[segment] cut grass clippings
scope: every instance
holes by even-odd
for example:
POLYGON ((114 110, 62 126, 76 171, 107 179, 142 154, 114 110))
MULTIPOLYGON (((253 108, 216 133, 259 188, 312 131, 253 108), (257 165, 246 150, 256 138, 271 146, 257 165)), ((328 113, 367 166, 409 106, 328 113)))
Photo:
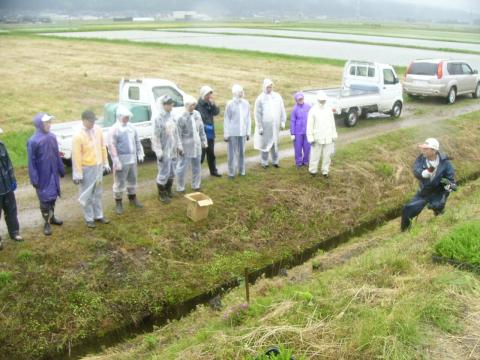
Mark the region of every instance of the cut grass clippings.
MULTIPOLYGON (((148 316, 161 316, 168 305, 180 303, 242 276, 245 267, 258 269, 281 260, 332 237, 358 228, 374 221, 381 223, 385 215, 399 208, 413 193, 418 184, 409 170, 418 152, 416 145, 430 135, 439 138, 443 148, 452 157, 460 179, 478 174, 478 159, 480 155, 477 135, 471 128, 478 126, 479 112, 440 122, 432 129, 410 128, 346 146, 335 155, 329 181, 310 177, 306 171, 299 171, 293 165, 266 171, 257 167, 249 170, 247 176, 235 180, 215 179, 203 183, 201 189, 215 201, 207 222, 193 223, 185 216, 185 202, 178 197, 167 207, 160 205, 154 193, 143 194, 145 209, 137 211, 130 209, 110 225, 87 231, 83 222, 67 223, 48 238, 33 232, 26 233, 27 242, 9 245, 0 254, 0 271, 5 273, 0 292, 0 302, 3 306, 0 330, 0 357, 34 359, 73 347, 93 338, 100 343, 103 335, 141 321, 148 316)), ((403 261, 397 264, 399 271, 406 265, 403 261)), ((369 348, 365 338, 361 346, 369 348)))

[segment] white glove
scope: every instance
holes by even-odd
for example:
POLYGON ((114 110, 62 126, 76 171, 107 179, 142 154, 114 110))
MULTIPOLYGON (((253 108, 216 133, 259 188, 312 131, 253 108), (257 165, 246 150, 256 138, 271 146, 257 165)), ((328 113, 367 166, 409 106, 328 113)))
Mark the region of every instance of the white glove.
POLYGON ((291 135, 291 140, 294 141, 295 141, 295 135, 291 135))
POLYGON ((227 142, 229 141, 229 137, 224 137, 224 141, 227 142))
POLYGON ((144 161, 144 155, 138 155, 138 161, 139 163, 143 163, 144 161))
POLYGON ((284 123, 282 123, 281 126, 282 129, 285 129, 286 128, 286 124, 284 123))
POLYGON ((122 169, 122 165, 118 157, 113 159, 113 168, 117 171, 121 171, 122 169))
POLYGON ((103 169, 105 173, 109 173, 111 172, 111 168, 109 164, 105 164, 107 165, 104 165, 103 169))
POLYGON ((432 177, 432 174, 434 174, 427 169, 426 169, 424 170, 423 170, 421 174, 423 178, 427 179, 432 177))

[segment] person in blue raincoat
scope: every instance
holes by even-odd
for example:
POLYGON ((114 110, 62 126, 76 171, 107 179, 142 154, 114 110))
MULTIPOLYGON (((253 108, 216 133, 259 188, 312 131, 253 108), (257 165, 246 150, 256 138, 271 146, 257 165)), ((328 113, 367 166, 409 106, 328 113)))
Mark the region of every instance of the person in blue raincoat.
POLYGON ((45 113, 38 113, 33 120, 36 130, 35 134, 30 138, 27 144, 28 156, 28 166, 30 181, 32 185, 36 190, 40 205, 41 214, 44 220, 44 234, 48 236, 52 234, 51 225, 61 225, 64 223, 55 216, 55 206, 57 198, 61 196, 60 185, 60 177, 64 177, 65 173, 64 166, 59 153, 59 149, 56 137, 50 131, 51 122, 54 117, 45 113))
POLYGON ((440 146, 438 140, 429 137, 424 143, 418 146, 422 149, 422 154, 418 156, 414 164, 413 169, 414 174, 420 183, 419 189, 414 197, 403 209, 401 224, 401 230, 405 231, 410 228, 412 219, 419 215, 426 205, 434 212, 435 216, 440 215, 444 210, 450 192, 455 191, 457 187, 455 180, 455 171, 447 156, 439 152, 440 146))
MULTIPOLYGON (((11 239, 18 242, 23 241, 23 237, 19 234, 19 224, 17 214, 17 207, 14 192, 17 187, 16 179, 14 173, 14 169, 7 150, 3 142, 0 141, 0 217, 3 211, 9 235, 10 235, 11 239)), ((3 242, 0 237, 0 250, 3 249, 3 242)), ((4 132, 0 129, 0 134, 4 132)))

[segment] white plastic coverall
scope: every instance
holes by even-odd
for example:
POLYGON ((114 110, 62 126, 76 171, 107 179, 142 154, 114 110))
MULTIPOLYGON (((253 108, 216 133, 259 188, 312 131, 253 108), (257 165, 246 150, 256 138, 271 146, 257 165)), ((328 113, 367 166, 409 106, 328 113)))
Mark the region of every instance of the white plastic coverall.
POLYGON ((156 154, 157 158, 158 173, 156 181, 158 185, 164 185, 170 180, 174 180, 178 155, 182 150, 182 146, 179 135, 177 124, 172 112, 168 112, 163 109, 163 105, 160 98, 158 105, 159 107, 159 113, 154 122, 154 134, 152 140, 153 149, 156 154))
POLYGON ((243 88, 239 85, 234 85, 232 88, 233 99, 227 103, 224 115, 224 137, 228 144, 228 173, 229 177, 235 177, 237 168, 241 176, 245 175, 245 142, 251 135, 251 123, 250 104, 243 98, 244 94, 243 88))
MULTIPOLYGON (((337 134, 334 116, 332 109, 328 104, 318 102, 317 104, 312 107, 308 114, 307 127, 307 141, 312 145, 311 149, 309 167, 309 172, 315 175, 318 171, 319 159, 322 158, 322 168, 321 170, 323 175, 328 175, 331 159, 335 149, 335 142, 338 136, 337 134)), ((317 100, 325 101, 327 97, 323 94, 318 94, 317 100)))
POLYGON ((178 119, 177 123, 181 145, 184 153, 183 156, 179 156, 177 164, 177 191, 181 192, 185 192, 185 176, 189 163, 192 168, 192 189, 196 190, 200 189, 201 183, 201 160, 202 148, 207 148, 207 140, 201 116, 198 111, 189 112, 189 107, 194 104, 196 104, 196 100, 190 96, 185 97, 185 107, 186 109, 183 115, 178 119))
POLYGON ((129 122, 133 115, 129 109, 122 105, 119 105, 116 112, 117 122, 110 128, 107 145, 113 162, 113 174, 114 176, 113 191, 115 199, 122 199, 123 193, 127 190, 128 195, 135 195, 137 184, 137 161, 144 162, 144 151, 136 129, 130 122, 125 123, 121 120, 125 117, 129 117, 129 122))
POLYGON ((261 163, 264 167, 268 165, 268 153, 271 152, 272 159, 272 163, 277 165, 279 161, 278 154, 278 147, 280 127, 285 128, 286 120, 286 113, 282 97, 276 92, 267 93, 267 87, 273 85, 272 81, 268 79, 265 79, 263 85, 263 92, 257 97, 255 105, 255 122, 256 126, 254 138, 254 148, 261 151, 261 163))

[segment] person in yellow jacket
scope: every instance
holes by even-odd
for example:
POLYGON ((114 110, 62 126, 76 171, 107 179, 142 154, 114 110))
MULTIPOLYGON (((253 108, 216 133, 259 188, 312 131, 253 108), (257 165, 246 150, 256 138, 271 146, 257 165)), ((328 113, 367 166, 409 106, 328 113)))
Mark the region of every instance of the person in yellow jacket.
POLYGON ((82 112, 82 127, 74 134, 72 142, 72 163, 73 171, 72 178, 74 183, 79 186, 79 201, 83 208, 85 221, 89 228, 95 228, 97 222, 108 225, 109 221, 103 216, 102 199, 102 185, 103 173, 111 171, 108 161, 107 153, 102 130, 95 122, 97 119, 94 113, 89 110, 82 112))

